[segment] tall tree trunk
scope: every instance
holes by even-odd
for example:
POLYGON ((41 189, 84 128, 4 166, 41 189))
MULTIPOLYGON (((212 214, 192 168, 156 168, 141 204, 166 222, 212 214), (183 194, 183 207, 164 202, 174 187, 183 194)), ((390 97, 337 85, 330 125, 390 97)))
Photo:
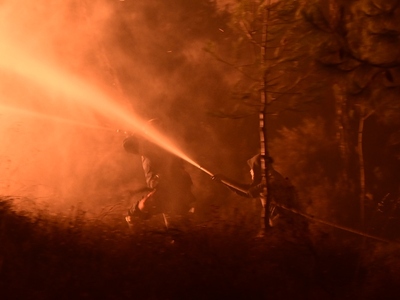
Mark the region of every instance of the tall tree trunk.
POLYGON ((359 110, 360 114, 359 119, 358 126, 357 149, 359 165, 359 179, 360 193, 359 197, 360 213, 360 220, 362 228, 365 226, 365 202, 366 194, 365 171, 365 166, 363 148, 363 137, 365 121, 375 112, 370 110, 367 114, 364 107, 360 106, 359 110))
POLYGON ((266 117, 268 101, 267 82, 268 77, 267 58, 267 50, 269 22, 271 0, 268 0, 264 9, 263 18, 263 25, 261 49, 262 66, 261 64, 262 72, 261 85, 261 103, 259 115, 260 125, 260 137, 261 159, 261 167, 262 183, 264 183, 264 188, 261 197, 260 196, 263 207, 264 230, 270 227, 269 221, 270 217, 271 196, 269 186, 268 165, 267 160, 269 156, 268 145, 267 130, 266 117))
POLYGON ((336 109, 336 136, 339 146, 340 156, 343 162, 343 167, 342 174, 344 181, 347 181, 349 177, 350 161, 350 143, 349 132, 350 124, 348 108, 347 98, 344 91, 342 87, 344 85, 337 83, 339 84, 334 84, 333 88, 334 92, 336 109))
POLYGON ((359 198, 360 204, 359 202, 360 208, 360 217, 361 227, 363 228, 365 224, 365 169, 364 165, 363 146, 363 134, 365 118, 363 116, 362 110, 361 108, 361 112, 358 125, 358 130, 357 149, 359 161, 359 165, 360 187, 360 193, 359 198))

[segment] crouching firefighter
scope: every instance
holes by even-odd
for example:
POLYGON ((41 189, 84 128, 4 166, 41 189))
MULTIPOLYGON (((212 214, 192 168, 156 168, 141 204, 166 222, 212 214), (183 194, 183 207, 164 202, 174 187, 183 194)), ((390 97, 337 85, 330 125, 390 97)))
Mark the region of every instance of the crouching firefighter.
POLYGON ((141 158, 147 189, 147 194, 129 208, 125 218, 130 227, 134 225, 136 220, 145 220, 150 219, 153 215, 163 214, 165 225, 168 230, 169 223, 168 219, 171 218, 186 220, 194 211, 194 206, 195 198, 191 191, 192 185, 192 181, 190 176, 184 169, 183 161, 179 158, 164 150, 146 139, 133 135, 131 135, 124 139, 123 144, 124 149, 129 153, 135 154, 141 158))
MULTIPOLYGON (((280 205, 292 208, 297 206, 297 199, 295 190, 289 179, 284 177, 272 167, 273 159, 269 156, 266 161, 267 165, 268 178, 269 182, 269 192, 271 196, 271 203, 269 207, 269 218, 268 223, 270 227, 274 226, 279 216, 278 209, 280 205)), ((255 198, 260 197, 261 202, 263 209, 261 213, 262 223, 263 227, 265 217, 264 212, 265 204, 266 206, 265 200, 262 195, 265 185, 262 180, 261 154, 256 154, 247 161, 248 166, 250 167, 251 183, 249 184, 238 183, 222 175, 216 175, 212 176, 213 180, 220 182, 240 196, 248 198, 255 198)))

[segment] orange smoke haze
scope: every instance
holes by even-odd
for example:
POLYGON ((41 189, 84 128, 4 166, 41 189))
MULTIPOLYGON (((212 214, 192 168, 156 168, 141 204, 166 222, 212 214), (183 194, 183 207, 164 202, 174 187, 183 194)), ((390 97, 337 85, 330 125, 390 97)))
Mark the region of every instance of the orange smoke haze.
MULTIPOLYGON (((60 1, 25 1, 23 10, 13 1, 3 1, 0 5, 0 98, 0 195, 6 195, 56 201, 66 205, 73 199, 83 201, 85 197, 107 197, 125 188, 131 183, 121 180, 128 172, 139 168, 134 162, 127 165, 125 160, 132 159, 122 152, 121 138, 115 130, 121 128, 133 131, 145 131, 149 139, 161 144, 165 148, 197 166, 168 140, 150 128, 130 109, 129 101, 123 97, 117 85, 118 81, 107 67, 109 63, 104 53, 103 43, 107 36, 105 26, 113 11, 104 1, 84 2, 58 0, 60 1)), ((137 174, 140 179, 144 174, 137 174)))
POLYGON ((119 176, 123 175, 118 168, 118 160, 124 160, 123 155, 119 153, 118 137, 108 129, 112 123, 99 112, 101 103, 96 110, 92 107, 99 97, 105 98, 99 89, 108 87, 102 83, 101 64, 90 64, 87 60, 88 56, 98 55, 101 37, 95 35, 88 24, 96 24, 99 31, 109 16, 108 7, 104 5, 89 13, 86 7, 77 4, 73 7, 74 1, 24 1, 24 8, 14 1, 3 1, 1 5, 0 28, 0 137, 1 141, 0 156, 0 194, 16 197, 27 197, 36 201, 42 200, 59 202, 58 204, 70 204, 72 199, 83 201, 85 197, 104 194, 107 198, 107 186, 112 193, 119 188, 119 176))

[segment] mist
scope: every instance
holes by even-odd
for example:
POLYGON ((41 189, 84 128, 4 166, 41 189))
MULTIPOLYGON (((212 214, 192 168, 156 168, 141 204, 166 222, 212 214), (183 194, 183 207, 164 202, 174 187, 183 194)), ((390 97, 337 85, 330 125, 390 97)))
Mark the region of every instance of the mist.
POLYGON ((398 298, 400 257, 398 228, 400 217, 399 179, 400 135, 398 119, 399 67, 386 67, 387 54, 396 54, 398 1, 358 1, 116 0, 2 0, 0 7, 0 296, 16 299, 100 299, 134 298, 141 299, 263 299, 269 296, 281 299, 357 299, 398 298), (193 182, 192 190, 196 200, 194 214, 182 219, 160 214, 128 225, 125 218, 146 184, 140 156, 125 152, 122 141, 130 132, 141 135, 182 159, 193 182), (211 177, 217 174, 241 183, 252 183, 247 159, 260 152, 260 109, 263 96, 270 100, 262 116, 266 128, 267 155, 273 158, 270 180, 275 168, 285 179, 284 189, 269 182, 271 207, 259 199, 242 197, 211 177), (365 45, 385 45, 388 40, 393 47, 381 56, 365 45), (161 132, 151 129, 148 120, 159 118, 164 126, 161 132), (377 67, 369 58, 383 58, 385 63, 377 67))
MULTIPOLYGON (((224 39, 224 16, 217 13, 217 7, 210 2, 190 4, 179 1, 163 5, 155 1, 70 1, 25 1, 23 9, 13 1, 3 1, 1 5, 0 37, 2 46, 0 52, 0 120, 1 140, 0 165, 1 177, 0 186, 1 194, 27 199, 35 199, 35 203, 48 202, 63 208, 77 202, 99 205, 120 199, 125 190, 144 186, 139 160, 123 152, 122 145, 123 136, 116 129, 135 130, 147 119, 162 118, 170 129, 168 137, 199 164, 218 172, 223 171, 235 174, 235 167, 230 163, 239 157, 248 158, 252 149, 238 154, 228 150, 234 141, 229 133, 234 127, 257 123, 247 120, 236 122, 208 118, 208 113, 217 104, 229 100, 229 87, 235 80, 235 76, 203 50, 209 41, 224 39), (138 124, 126 117, 125 112, 140 119, 138 124), (209 22, 205 24, 201 15, 209 16, 209 22), (191 18, 190 27, 184 18, 191 18)), ((200 186, 209 179, 194 167, 194 179, 200 186)))

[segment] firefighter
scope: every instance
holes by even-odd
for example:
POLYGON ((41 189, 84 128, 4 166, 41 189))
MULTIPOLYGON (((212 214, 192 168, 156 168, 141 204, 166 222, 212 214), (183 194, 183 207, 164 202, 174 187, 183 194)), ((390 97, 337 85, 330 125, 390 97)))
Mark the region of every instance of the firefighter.
MULTIPOLYGON (((292 208, 296 206, 296 195, 295 190, 289 179, 284 177, 272 167, 273 159, 269 157, 266 159, 269 184, 269 192, 271 196, 270 214, 269 225, 274 227, 274 220, 276 220, 278 216, 275 204, 280 204, 292 208)), ((266 184, 262 182, 261 163, 261 154, 256 154, 247 161, 248 166, 250 167, 251 183, 247 184, 238 183, 221 175, 215 175, 211 178, 223 184, 240 196, 248 198, 255 198, 260 197, 263 208, 266 205, 265 200, 261 196, 266 184)))
POLYGON ((153 143, 144 138, 134 135, 129 135, 123 142, 123 146, 126 152, 140 156, 141 159, 148 192, 144 197, 135 203, 128 210, 126 220, 130 226, 134 225, 135 218, 144 220, 158 214, 164 214, 165 225, 168 227, 166 216, 173 217, 186 217, 194 212, 194 206, 195 198, 191 190, 193 184, 190 176, 184 168, 184 165, 182 160, 153 143))

